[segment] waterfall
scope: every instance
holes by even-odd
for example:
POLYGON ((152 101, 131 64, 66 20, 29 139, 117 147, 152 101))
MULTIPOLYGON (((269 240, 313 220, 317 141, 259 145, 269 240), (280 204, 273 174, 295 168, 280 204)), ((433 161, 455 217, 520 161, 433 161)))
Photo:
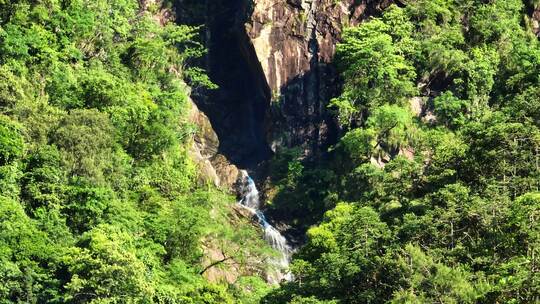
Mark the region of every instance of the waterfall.
POLYGON ((291 280, 292 276, 288 269, 290 260, 292 253, 292 249, 288 244, 286 238, 266 220, 264 213, 260 209, 259 192, 256 187, 255 183, 245 170, 241 170, 242 177, 240 187, 241 200, 239 202, 240 205, 251 212, 257 218, 260 225, 264 231, 264 238, 272 248, 280 252, 281 257, 270 262, 282 270, 273 276, 269 276, 269 281, 277 283, 283 280, 291 280))

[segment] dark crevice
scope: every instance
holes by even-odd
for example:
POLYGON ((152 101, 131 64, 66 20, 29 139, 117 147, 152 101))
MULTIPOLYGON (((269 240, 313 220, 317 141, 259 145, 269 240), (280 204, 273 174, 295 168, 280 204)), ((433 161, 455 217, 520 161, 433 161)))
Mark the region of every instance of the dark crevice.
MULTIPOLYGON (((271 157, 272 153, 266 140, 265 119, 271 97, 271 92, 253 46, 246 32, 244 25, 251 14, 252 1, 246 0, 211 0, 204 4, 205 16, 191 16, 195 23, 203 21, 206 26, 205 40, 208 51, 204 64, 212 81, 218 85, 220 89, 194 94, 194 99, 198 106, 209 118, 220 140, 219 152, 224 155, 234 164, 242 168, 254 168, 263 161, 271 157)), ((185 16, 190 13, 189 6, 201 6, 203 1, 181 1, 178 7, 179 15, 185 16)))

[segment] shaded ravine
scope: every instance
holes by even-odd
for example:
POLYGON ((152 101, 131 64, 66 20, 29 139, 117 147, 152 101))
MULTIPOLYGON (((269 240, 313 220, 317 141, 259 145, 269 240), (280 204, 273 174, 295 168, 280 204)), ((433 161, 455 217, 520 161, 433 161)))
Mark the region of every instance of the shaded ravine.
POLYGON ((274 226, 270 224, 262 210, 260 195, 254 180, 261 181, 266 177, 265 163, 271 158, 273 153, 267 141, 268 130, 266 120, 270 105, 271 93, 267 81, 253 45, 246 31, 245 25, 252 12, 253 0, 183 0, 178 8, 179 16, 189 17, 194 24, 205 22, 205 34, 204 38, 208 53, 203 63, 211 79, 219 88, 215 90, 195 91, 193 97, 196 104, 208 117, 219 139, 219 153, 225 156, 229 162, 241 169, 236 189, 240 198, 238 204, 248 211, 259 224, 266 242, 280 254, 268 259, 268 264, 270 270, 267 274, 267 282, 275 283, 292 278, 287 268, 293 251, 287 240, 274 226), (190 15, 194 8, 203 9, 207 13, 203 16, 190 15), (253 177, 249 176, 247 170, 253 177))
POLYGON ((216 90, 207 91, 194 98, 197 105, 209 118, 220 142, 219 153, 223 154, 233 164, 241 168, 252 169, 272 156, 272 152, 266 140, 265 119, 271 101, 271 93, 255 50, 248 36, 244 25, 251 14, 252 0, 211 0, 206 2, 206 44, 208 51, 205 61, 206 68, 212 81, 220 87, 216 90))
MULTIPOLYGON (((267 142, 265 126, 265 118, 270 105, 271 93, 254 48, 248 36, 244 25, 251 14, 250 9, 252 5, 251 0, 213 0, 208 3, 208 28, 210 32, 209 51, 209 70, 211 78, 220 88, 212 92, 201 108, 210 118, 220 140, 220 151, 234 164, 240 168, 248 169, 260 178, 264 175, 257 167, 270 158, 272 153, 267 142)), ((261 209, 260 194, 253 179, 245 170, 241 170, 239 178, 239 194, 241 198, 239 204, 249 211, 257 220, 263 231, 264 238, 269 245, 278 252, 280 256, 267 260, 271 270, 267 275, 267 282, 274 283, 290 279, 288 268, 292 251, 285 237, 269 223, 261 209)))

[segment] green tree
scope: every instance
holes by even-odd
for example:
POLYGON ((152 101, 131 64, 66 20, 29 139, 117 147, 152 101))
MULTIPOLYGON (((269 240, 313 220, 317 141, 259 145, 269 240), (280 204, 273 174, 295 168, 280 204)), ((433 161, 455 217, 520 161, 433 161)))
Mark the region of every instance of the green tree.
POLYGON ((64 166, 68 168, 69 175, 73 177, 78 176, 88 178, 99 183, 104 181, 104 172, 111 164, 110 157, 114 152, 115 148, 114 132, 107 116, 95 110, 74 110, 62 120, 59 127, 55 132, 53 136, 54 143, 58 146, 64 166))
POLYGON ((76 302, 99 303, 107 302, 112 303, 149 301, 154 291, 152 285, 147 276, 147 270, 143 262, 138 259, 133 237, 115 226, 101 225, 85 233, 78 242, 78 248, 71 249, 62 259, 70 274, 69 280, 65 286, 66 292, 62 297, 64 301, 76 302))
POLYGON ((21 204, 9 198, 0 197, 0 298, 2 303, 35 303, 48 301, 47 295, 54 291, 46 289, 57 285, 54 275, 54 253, 56 249, 44 233, 37 228, 35 221, 27 217, 21 204), (48 268, 41 267, 50 264, 48 268))
POLYGON ((374 19, 361 27, 349 28, 343 33, 343 43, 337 46, 337 59, 345 79, 344 92, 340 97, 332 101, 330 105, 338 107, 340 121, 345 124, 349 124, 358 119, 362 120, 362 114, 367 108, 387 103, 398 105, 416 92, 413 81, 416 75, 412 66, 403 56, 396 47, 390 34, 391 28, 379 19, 374 19))
POLYGON ((412 245, 407 245, 403 251, 399 261, 404 276, 409 286, 398 291, 394 295, 390 303, 432 303, 436 302, 447 303, 476 303, 486 290, 486 286, 479 284, 475 284, 471 282, 472 275, 464 269, 457 267, 449 267, 443 264, 437 262, 430 256, 425 253, 419 248, 412 245))
POLYGON ((1 115, 0 120, 0 166, 3 166, 11 164, 14 161, 21 158, 23 154, 24 150, 24 142, 23 138, 21 134, 20 126, 13 122, 7 117, 1 115))
POLYGON ((369 160, 372 156, 380 161, 389 154, 390 158, 397 156, 401 150, 412 146, 416 136, 416 127, 413 121, 412 113, 406 109, 396 105, 384 105, 374 109, 367 121, 365 128, 354 129, 345 135, 341 143, 352 159, 363 160, 369 160))

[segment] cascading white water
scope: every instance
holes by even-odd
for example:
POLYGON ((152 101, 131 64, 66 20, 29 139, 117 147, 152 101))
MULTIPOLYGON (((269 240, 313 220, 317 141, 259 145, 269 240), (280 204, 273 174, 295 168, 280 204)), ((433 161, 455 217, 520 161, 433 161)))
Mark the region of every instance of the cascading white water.
POLYGON ((268 223, 265 216, 260 209, 259 193, 253 180, 244 169, 241 172, 242 178, 240 188, 242 198, 239 202, 239 204, 256 216, 260 225, 264 231, 264 237, 271 247, 280 252, 282 257, 272 262, 282 270, 274 277, 269 275, 269 280, 278 282, 282 280, 291 280, 292 276, 288 270, 290 260, 292 252, 292 248, 288 244, 286 238, 276 229, 268 223))

